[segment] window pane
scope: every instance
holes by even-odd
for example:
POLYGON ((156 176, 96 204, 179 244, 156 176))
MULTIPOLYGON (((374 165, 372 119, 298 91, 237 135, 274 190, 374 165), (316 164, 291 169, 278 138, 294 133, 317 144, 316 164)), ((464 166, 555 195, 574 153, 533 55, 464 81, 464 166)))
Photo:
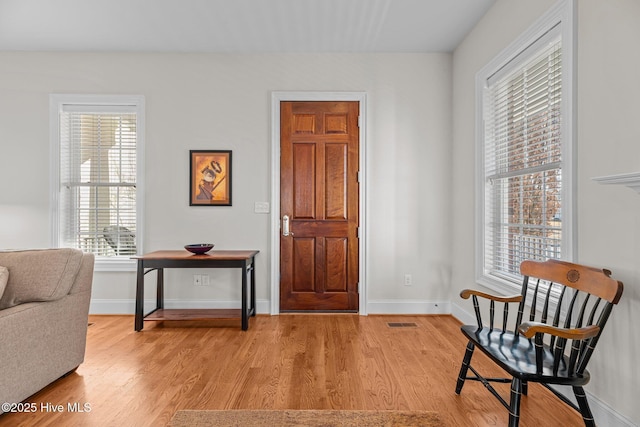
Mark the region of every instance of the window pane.
POLYGON ((561 177, 560 168, 552 170, 495 180, 487 189, 487 215, 494 220, 487 226, 485 251, 492 254, 488 259, 488 269, 518 275, 520 263, 527 259, 542 260, 561 257, 561 177))
POLYGON ((63 246, 75 247, 102 256, 118 256, 136 254, 136 220, 137 132, 136 113, 95 113, 75 111, 61 113, 61 160, 60 173, 61 179, 60 228, 61 232, 60 241, 63 246))
POLYGON ((549 258, 561 258, 562 227, 561 223, 562 155, 561 113, 562 81, 562 58, 559 38, 531 55, 531 59, 522 63, 521 67, 493 82, 485 92, 485 193, 484 272, 508 280, 519 281, 519 264, 526 259, 543 260, 549 258))

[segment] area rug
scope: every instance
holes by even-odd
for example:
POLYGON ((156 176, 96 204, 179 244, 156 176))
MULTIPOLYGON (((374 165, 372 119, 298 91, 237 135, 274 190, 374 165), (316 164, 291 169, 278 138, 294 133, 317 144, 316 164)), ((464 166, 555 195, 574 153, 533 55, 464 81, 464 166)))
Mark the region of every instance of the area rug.
POLYGON ((422 411, 376 411, 354 410, 179 410, 170 421, 169 427, 245 427, 249 426, 256 427, 362 427, 436 427, 444 425, 436 412, 422 411))

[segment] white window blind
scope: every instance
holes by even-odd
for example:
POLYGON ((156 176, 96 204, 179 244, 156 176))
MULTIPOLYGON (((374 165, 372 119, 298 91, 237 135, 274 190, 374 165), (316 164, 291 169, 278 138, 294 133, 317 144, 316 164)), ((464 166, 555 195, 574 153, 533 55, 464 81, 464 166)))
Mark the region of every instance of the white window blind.
POLYGON ((138 173, 139 119, 137 106, 125 105, 92 105, 68 103, 59 106, 58 115, 59 190, 57 196, 57 246, 77 248, 100 257, 129 257, 137 253, 138 213, 138 173))
POLYGON ((483 158, 484 164, 484 231, 483 264, 484 274, 502 280, 517 282, 521 280, 519 265, 525 259, 543 260, 549 258, 562 259, 563 157, 562 113, 563 79, 562 41, 559 31, 551 31, 527 48, 506 66, 488 78, 483 94, 484 142, 483 158))

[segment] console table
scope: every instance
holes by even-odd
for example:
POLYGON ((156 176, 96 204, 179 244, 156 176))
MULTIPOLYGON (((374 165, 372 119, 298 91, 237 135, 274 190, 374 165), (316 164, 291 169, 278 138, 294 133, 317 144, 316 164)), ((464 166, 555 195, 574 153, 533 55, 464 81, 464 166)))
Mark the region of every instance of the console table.
POLYGON ((241 318, 242 331, 248 329, 248 317, 256 315, 255 302, 255 255, 260 251, 254 250, 218 250, 199 255, 193 254, 185 250, 161 250, 132 258, 137 259, 137 278, 135 320, 135 331, 142 331, 144 320, 160 321, 165 320, 195 320, 241 318), (164 309, 164 268, 238 268, 242 270, 242 296, 241 309, 164 309), (157 269, 157 285, 156 308, 145 315, 144 310, 144 274, 157 269), (246 277, 250 274, 250 280, 246 277))

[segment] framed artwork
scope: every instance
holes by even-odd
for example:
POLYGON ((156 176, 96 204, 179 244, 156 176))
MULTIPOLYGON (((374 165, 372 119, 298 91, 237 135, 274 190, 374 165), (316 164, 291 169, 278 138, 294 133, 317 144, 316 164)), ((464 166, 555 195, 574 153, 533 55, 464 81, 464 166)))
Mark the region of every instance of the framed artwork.
POLYGON ((190 206, 232 206, 232 150, 190 150, 190 195, 189 202, 190 206))

